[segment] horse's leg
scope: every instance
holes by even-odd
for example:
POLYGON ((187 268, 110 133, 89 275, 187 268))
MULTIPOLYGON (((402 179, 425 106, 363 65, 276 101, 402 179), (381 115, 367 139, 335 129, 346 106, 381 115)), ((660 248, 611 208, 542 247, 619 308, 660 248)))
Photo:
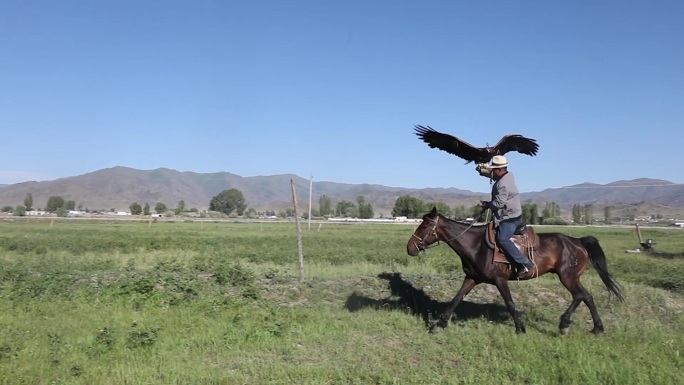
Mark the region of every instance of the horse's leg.
POLYGON ((560 271, 558 274, 561 282, 572 295, 572 300, 570 305, 560 317, 559 330, 562 335, 566 335, 568 333, 571 322, 571 317, 583 299, 584 292, 580 288, 579 280, 572 271, 573 276, 569 276, 572 272, 564 271, 560 271))
POLYGON ((450 319, 458 305, 461 303, 464 298, 479 282, 477 282, 471 278, 466 277, 463 282, 458 292, 449 305, 443 312, 441 316, 440 315, 440 320, 432 324, 430 328, 430 333, 437 333, 441 331, 448 326, 450 319))
POLYGON ((519 316, 514 304, 507 280, 505 279, 499 279, 495 281, 495 284, 505 302, 507 308, 511 314, 513 318, 516 330, 516 333, 520 334, 522 333, 526 333, 525 327, 519 316))
POLYGON ((603 325, 591 295, 581 284, 578 276, 569 276, 561 273, 559 276, 562 284, 569 290, 572 295, 572 302, 566 311, 561 315, 559 327, 560 333, 564 335, 568 333, 571 322, 571 317, 581 302, 585 303, 589 309, 594 323, 594 328, 592 329, 592 333, 597 334, 604 331, 603 325))
POLYGON ((599 315, 596 307, 594 303, 592 295, 580 284, 580 288, 585 292, 585 297, 584 302, 589 309, 594 322, 594 326, 591 332, 594 334, 598 334, 604 332, 604 327, 601 319, 599 315))

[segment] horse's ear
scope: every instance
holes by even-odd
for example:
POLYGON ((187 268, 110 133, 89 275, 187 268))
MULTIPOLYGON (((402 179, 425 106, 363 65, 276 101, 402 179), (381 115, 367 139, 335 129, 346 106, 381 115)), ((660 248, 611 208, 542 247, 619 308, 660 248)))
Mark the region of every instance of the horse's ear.
POLYGON ((432 210, 431 210, 430 214, 433 215, 437 214, 437 210, 436 206, 433 206, 432 210))

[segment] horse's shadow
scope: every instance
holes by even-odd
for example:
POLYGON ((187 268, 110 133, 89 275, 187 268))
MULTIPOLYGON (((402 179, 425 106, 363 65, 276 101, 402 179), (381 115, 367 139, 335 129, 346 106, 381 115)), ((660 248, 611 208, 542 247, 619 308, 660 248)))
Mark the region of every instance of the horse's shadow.
MULTIPOLYGON (((386 298, 376 299, 353 293, 348 297, 345 306, 351 313, 366 308, 406 311, 411 314, 422 318, 426 326, 430 325, 432 321, 439 318, 451 301, 441 302, 431 298, 421 289, 415 287, 398 273, 382 273, 377 276, 388 281, 390 296, 386 298)), ((510 315, 505 306, 494 304, 482 304, 470 302, 463 300, 451 319, 462 320, 484 318, 492 322, 500 323, 510 320, 510 315)))

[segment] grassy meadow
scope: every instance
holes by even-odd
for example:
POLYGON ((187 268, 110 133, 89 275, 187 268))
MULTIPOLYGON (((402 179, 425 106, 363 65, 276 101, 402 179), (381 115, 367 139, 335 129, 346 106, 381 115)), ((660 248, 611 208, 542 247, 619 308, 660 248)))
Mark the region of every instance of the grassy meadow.
POLYGON ((405 248, 414 227, 405 225, 317 224, 302 231, 306 278, 299 282, 295 223, 161 222, 155 223, 115 222, 5 220, 0 223, 0 384, 525 384, 684 384, 684 230, 642 228, 643 237, 657 241, 656 254, 631 254, 624 251, 639 247, 633 229, 589 227, 537 228, 538 232, 559 231, 573 236, 596 235, 607 254, 609 270, 622 285, 626 303, 619 303, 609 294, 592 268, 583 275, 583 283, 592 293, 606 328, 604 335, 592 336, 590 314, 583 304, 577 309, 569 335, 560 336, 557 328, 560 316, 570 303, 570 295, 552 274, 531 281, 511 283, 513 295, 527 328, 527 335, 515 335, 514 325, 495 287, 478 285, 459 308, 449 328, 437 335, 428 334, 426 326, 455 294, 463 277, 458 257, 444 244, 418 257, 407 257, 405 248))

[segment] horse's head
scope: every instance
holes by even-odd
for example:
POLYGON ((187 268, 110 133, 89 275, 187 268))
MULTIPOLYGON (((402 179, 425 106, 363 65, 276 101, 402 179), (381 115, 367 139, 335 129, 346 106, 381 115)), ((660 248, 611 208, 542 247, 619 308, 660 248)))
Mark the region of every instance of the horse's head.
POLYGON ((419 252, 426 250, 429 246, 439 241, 439 238, 437 230, 439 224, 440 216, 435 206, 432 211, 424 215, 421 223, 412 235, 407 245, 407 253, 411 256, 415 256, 419 254, 419 252))

